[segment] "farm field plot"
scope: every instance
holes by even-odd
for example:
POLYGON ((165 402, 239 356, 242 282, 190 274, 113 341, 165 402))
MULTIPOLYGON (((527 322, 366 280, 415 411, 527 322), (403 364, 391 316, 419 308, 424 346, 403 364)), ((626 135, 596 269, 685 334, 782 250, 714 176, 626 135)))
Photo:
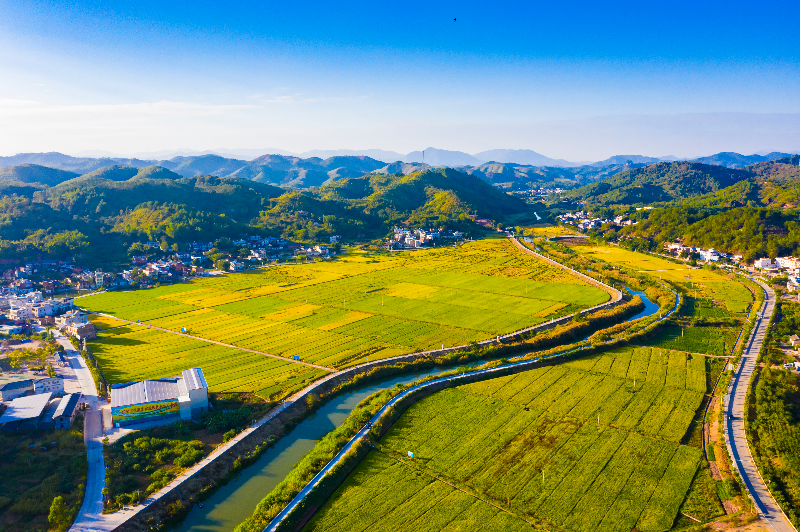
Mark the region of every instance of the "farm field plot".
POLYGON ((89 321, 95 325, 96 330, 101 331, 106 329, 115 328, 121 326, 127 325, 127 322, 108 317, 107 316, 97 315, 90 314, 88 317, 89 321))
POLYGON ((266 399, 277 399, 287 396, 327 372, 304 365, 225 347, 135 325, 129 325, 109 330, 88 344, 100 364, 107 379, 112 384, 179 375, 184 368, 202 367, 211 392, 252 392, 266 399))
POLYGON ((734 312, 729 309, 746 311, 751 301, 751 295, 747 288, 736 282, 730 281, 726 283, 710 283, 695 290, 690 290, 689 294, 711 292, 708 286, 718 289, 717 285, 722 285, 724 292, 716 293, 717 297, 726 299, 707 299, 685 294, 683 307, 673 323, 666 324, 650 338, 642 341, 644 345, 719 356, 729 356, 733 351, 745 320, 746 316, 743 312, 734 312))
POLYGON ((652 338, 641 342, 645 345, 719 356, 731 355, 753 297, 749 289, 741 283, 718 272, 701 269, 693 269, 661 259, 611 246, 601 246, 596 248, 582 247, 573 248, 591 256, 615 264, 620 264, 641 270, 682 287, 684 294, 684 306, 672 323, 664 327, 652 338), (719 318, 728 320, 709 324, 695 323, 698 318, 719 318))
POLYGON ((329 503, 336 510, 318 513, 305 527, 303 531, 345 530, 355 532, 367 530, 378 532, 424 531, 439 532, 474 531, 507 532, 530 530, 530 525, 518 517, 502 511, 488 503, 462 492, 429 476, 414 470, 382 454, 372 452, 358 467, 339 490, 329 503))
MULTIPOLYGON (((434 490, 447 491, 442 482, 420 475, 400 459, 529 519, 576 531, 663 531, 671 528, 703 455, 701 449, 681 444, 707 390, 707 357, 660 349, 628 347, 526 372, 439 391, 411 406, 379 442, 387 457, 373 451, 307 526, 306 530, 350 530, 358 526, 381 529, 408 522, 423 523, 429 509, 423 502, 436 497, 434 490), (374 504, 380 504, 381 512, 373 512, 374 504), (414 458, 404 458, 412 450, 414 458)), ((449 519, 480 523, 483 502, 438 508, 449 519)), ((480 525, 462 529, 479 531, 480 525)))
POLYGON ((670 323, 661 328, 652 338, 642 341, 642 345, 654 346, 669 349, 720 356, 729 356, 733 350, 739 333, 739 328, 727 327, 682 327, 677 324, 670 323))
POLYGON ((85 298, 80 302, 86 309, 177 331, 185 327, 191 335, 213 340, 332 367, 342 368, 368 361, 434 348, 464 344, 528 327, 609 300, 609 295, 552 266, 516 250, 506 239, 496 239, 401 254, 351 254, 332 262, 268 268, 263 270, 196 280, 190 283, 128 293, 113 292, 85 298))
MULTIPOLYGON (((612 263, 619 264, 638 270, 645 271, 660 271, 667 272, 671 270, 677 270, 676 276, 689 271, 688 265, 684 265, 672 262, 664 259, 627 250, 618 246, 572 246, 575 250, 590 257, 612 263)), ((693 270, 691 275, 695 275, 695 270, 693 270)))

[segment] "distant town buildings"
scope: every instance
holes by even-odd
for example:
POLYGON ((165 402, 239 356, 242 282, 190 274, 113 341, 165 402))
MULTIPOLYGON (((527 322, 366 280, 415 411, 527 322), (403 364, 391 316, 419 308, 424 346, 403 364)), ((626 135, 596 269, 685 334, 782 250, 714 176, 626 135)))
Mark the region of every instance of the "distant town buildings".
POLYGON ((416 229, 412 230, 395 226, 393 233, 393 237, 388 240, 385 247, 392 249, 421 248, 429 246, 440 240, 458 240, 464 237, 463 233, 458 231, 443 231, 431 229, 416 229))
POLYGON ((637 223, 629 219, 629 213, 617 216, 612 219, 606 219, 598 217, 592 217, 591 214, 585 211, 579 211, 574 213, 566 213, 556 217, 557 220, 567 225, 570 225, 582 231, 586 231, 604 226, 615 226, 622 227, 630 225, 634 225, 637 223))

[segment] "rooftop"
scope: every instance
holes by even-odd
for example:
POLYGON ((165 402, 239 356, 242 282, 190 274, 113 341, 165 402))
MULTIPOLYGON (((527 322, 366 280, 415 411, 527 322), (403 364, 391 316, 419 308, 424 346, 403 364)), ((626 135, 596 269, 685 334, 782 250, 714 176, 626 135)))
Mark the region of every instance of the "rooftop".
POLYGON ((192 368, 190 369, 183 370, 182 374, 187 390, 190 391, 197 389, 209 388, 206 382, 201 368, 192 368))
POLYGON ((63 415, 70 416, 74 410, 77 406, 80 398, 80 394, 70 394, 63 397, 60 402, 57 408, 53 417, 58 417, 63 415))
POLYGON ((46 407, 51 397, 51 393, 46 393, 23 397, 15 399, 9 403, 7 408, 0 419, 0 424, 39 417, 46 407))
POLYGON ((149 402, 160 401, 178 398, 179 394, 178 381, 181 377, 172 377, 163 379, 142 381, 117 385, 112 386, 112 408, 149 402))
POLYGON ((188 396, 191 391, 201 389, 207 389, 208 385, 200 368, 190 368, 182 371, 181 376, 112 385, 112 408, 173 399, 188 396))
POLYGON ((40 378, 31 372, 26 371, 19 373, 8 373, 0 374, 0 390, 10 390, 28 387, 33 385, 33 380, 40 378))

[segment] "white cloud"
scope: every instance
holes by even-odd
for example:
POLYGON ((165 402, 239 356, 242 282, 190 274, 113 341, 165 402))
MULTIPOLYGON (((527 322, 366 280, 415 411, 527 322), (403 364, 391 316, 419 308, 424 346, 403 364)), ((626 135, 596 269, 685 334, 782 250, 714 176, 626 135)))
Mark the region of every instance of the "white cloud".
POLYGON ((35 105, 39 103, 38 101, 28 99, 20 98, 0 98, 0 109, 4 108, 16 108, 35 105))

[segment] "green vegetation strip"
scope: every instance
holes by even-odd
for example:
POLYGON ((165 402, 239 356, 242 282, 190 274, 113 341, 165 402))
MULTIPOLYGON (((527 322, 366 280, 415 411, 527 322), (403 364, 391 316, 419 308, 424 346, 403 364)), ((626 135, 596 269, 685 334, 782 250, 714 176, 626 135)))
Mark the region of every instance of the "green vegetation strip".
MULTIPOLYGON (((623 348, 562 363, 440 391, 412 405, 382 438, 381 447, 400 456, 412 450, 414 466, 473 491, 499 505, 538 521, 573 530, 662 530, 670 527, 691 483, 701 455, 700 449, 679 445, 699 407, 706 388, 705 358, 649 348, 623 348)), ((389 484, 395 487, 386 493, 382 472, 366 475, 358 472, 342 486, 306 528, 310 530, 361 530, 364 526, 412 531, 425 518, 427 506, 410 505, 407 501, 427 487, 405 487, 416 478, 412 472, 389 484), (389 521, 388 516, 401 512, 405 519, 389 521), (369 500, 381 500, 380 508, 373 508, 369 500)), ((378 466, 382 459, 372 453, 357 471, 365 471, 378 466)), ((446 511, 448 520, 464 513, 446 511)))

